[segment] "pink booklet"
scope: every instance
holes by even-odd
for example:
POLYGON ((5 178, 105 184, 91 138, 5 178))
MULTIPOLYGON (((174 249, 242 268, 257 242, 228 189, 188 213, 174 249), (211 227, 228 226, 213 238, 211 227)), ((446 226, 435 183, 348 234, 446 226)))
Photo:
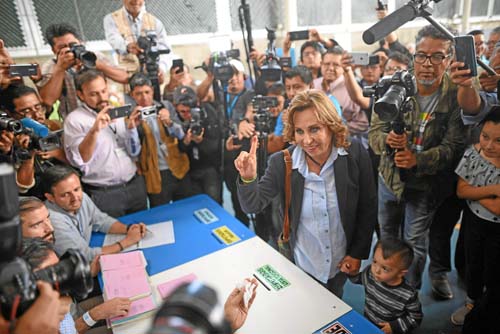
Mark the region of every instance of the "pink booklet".
POLYGON ((113 318, 109 319, 112 326, 118 325, 130 321, 134 320, 140 317, 146 313, 152 311, 156 309, 156 305, 154 301, 152 296, 147 296, 147 297, 136 300, 131 303, 130 310, 126 316, 120 316, 113 318))
POLYGON ((145 259, 142 251, 133 251, 131 252, 103 255, 99 258, 101 269, 103 272, 109 270, 114 270, 122 268, 141 266, 139 267, 145 267, 146 265, 145 259))
POLYGON ((146 271, 145 271, 144 267, 138 266, 127 268, 122 268, 118 270, 112 270, 102 271, 106 301, 117 297, 125 297, 134 300, 151 294, 151 290, 146 271))
POLYGON ((167 298, 175 289, 184 283, 189 283, 197 279, 197 276, 192 273, 187 275, 168 281, 157 286, 157 288, 162 298, 163 299, 167 298))

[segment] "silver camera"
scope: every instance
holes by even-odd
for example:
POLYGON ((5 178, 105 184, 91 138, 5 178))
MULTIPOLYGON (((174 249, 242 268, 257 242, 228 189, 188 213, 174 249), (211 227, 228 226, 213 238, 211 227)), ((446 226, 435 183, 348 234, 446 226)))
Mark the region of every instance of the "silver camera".
POLYGON ((144 119, 149 118, 155 116, 157 116, 157 107, 155 106, 151 106, 149 107, 145 107, 140 109, 141 117, 141 119, 144 119))

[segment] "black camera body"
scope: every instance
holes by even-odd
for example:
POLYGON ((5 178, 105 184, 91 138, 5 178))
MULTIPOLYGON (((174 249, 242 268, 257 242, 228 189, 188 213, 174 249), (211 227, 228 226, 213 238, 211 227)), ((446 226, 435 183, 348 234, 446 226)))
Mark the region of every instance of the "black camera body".
POLYGON ((233 67, 230 63, 230 59, 236 59, 240 57, 240 53, 238 49, 234 49, 230 50, 213 53, 210 58, 209 65, 207 70, 212 72, 216 80, 219 80, 223 82, 227 82, 233 77, 234 73, 233 67))
POLYGON ((97 57, 96 56, 93 52, 86 50, 85 46, 81 44, 72 43, 71 45, 70 43, 70 50, 74 55, 76 59, 80 60, 85 68, 95 68, 96 64, 97 57))
POLYGON ((146 71, 150 74, 158 71, 158 59, 161 54, 166 54, 170 53, 170 49, 159 50, 157 46, 157 36, 154 31, 150 31, 144 36, 140 36, 137 41, 139 47, 145 52, 138 54, 139 62, 146 65, 146 71))
POLYGON ((269 108, 277 107, 279 103, 277 97, 273 97, 257 95, 252 100, 252 105, 255 112, 254 118, 255 130, 262 134, 267 134, 271 132, 271 116, 269 112, 269 108))
POLYGON ((57 264, 34 272, 32 268, 21 258, 17 258, 2 267, 0 271, 0 296, 1 310, 4 318, 9 319, 12 311, 12 307, 18 298, 20 302, 16 310, 16 316, 20 316, 28 309, 38 296, 36 281, 44 281, 50 284, 62 294, 67 294, 79 298, 85 298, 93 287, 93 281, 90 270, 90 265, 81 252, 77 250, 70 249, 62 256, 57 264))
POLYGON ((4 112, 0 112, 0 131, 4 131, 13 132, 14 134, 18 134, 22 132, 23 130, 23 126, 21 122, 10 117, 5 113, 4 112))
POLYGON ((273 82, 281 80, 282 72, 282 67, 289 67, 288 61, 285 61, 285 64, 282 63, 279 57, 276 56, 275 43, 276 36, 275 31, 270 29, 266 27, 267 33, 268 43, 268 47, 265 53, 266 57, 263 64, 260 68, 261 77, 265 81, 271 81, 273 82))
POLYGON ((197 136, 198 136, 202 133, 203 129, 202 120, 202 113, 200 108, 196 107, 192 108, 191 109, 191 119, 189 123, 188 127, 191 131, 192 135, 197 136))
POLYGON ((367 97, 374 96, 376 100, 374 106, 374 110, 383 122, 392 122, 401 119, 401 115, 405 110, 404 105, 408 98, 415 95, 417 92, 417 86, 415 77, 409 71, 398 71, 392 76, 386 76, 380 79, 379 82, 371 86, 365 86, 363 89, 363 95, 367 97))

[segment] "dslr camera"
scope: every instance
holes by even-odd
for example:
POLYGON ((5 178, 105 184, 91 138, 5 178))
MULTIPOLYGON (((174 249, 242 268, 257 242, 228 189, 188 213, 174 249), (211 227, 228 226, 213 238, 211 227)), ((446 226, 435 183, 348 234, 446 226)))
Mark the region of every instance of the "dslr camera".
POLYGON ((95 68, 96 64, 97 57, 96 56, 93 52, 86 50, 85 46, 81 44, 71 43, 70 46, 70 50, 74 55, 76 59, 80 60, 85 68, 95 68))
POLYGON ((157 46, 157 37, 156 32, 152 31, 148 31, 146 36, 140 36, 137 41, 139 47, 145 51, 138 55, 139 61, 142 64, 146 64, 146 71, 149 73, 158 71, 158 59, 161 54, 166 54, 170 53, 170 49, 159 50, 157 46))
POLYGON ((21 122, 10 117, 4 112, 0 112, 0 131, 4 131, 13 132, 14 134, 18 134, 22 132, 23 130, 23 126, 21 122))
POLYGON ((198 136, 202 133, 203 129, 202 120, 202 113, 200 108, 197 107, 191 108, 191 119, 187 128, 191 130, 192 135, 198 136))
POLYGON ((59 263, 33 273, 29 265, 21 258, 17 257, 21 244, 21 234, 19 222, 19 212, 18 193, 13 166, 8 164, 0 164, 0 233, 2 237, 2 243, 0 243, 0 306, 4 319, 10 319, 12 314, 17 317, 21 315, 28 309, 38 296, 36 285, 36 280, 42 280, 51 284, 62 294, 69 294, 84 299, 92 289, 93 283, 88 262, 78 250, 70 250, 62 256, 59 263))
MULTIPOLYGON (((393 126, 402 122, 404 113, 410 110, 412 104, 408 103, 408 98, 415 95, 417 91, 417 87, 415 78, 409 71, 398 71, 392 76, 386 76, 382 78, 375 84, 371 86, 365 86, 363 89, 363 96, 368 97, 373 96, 376 100, 374 106, 374 110, 378 115, 381 121, 386 122, 393 122, 393 126)), ((394 131, 399 134, 403 133, 404 129, 404 124, 402 129, 397 128, 393 128, 394 131)))

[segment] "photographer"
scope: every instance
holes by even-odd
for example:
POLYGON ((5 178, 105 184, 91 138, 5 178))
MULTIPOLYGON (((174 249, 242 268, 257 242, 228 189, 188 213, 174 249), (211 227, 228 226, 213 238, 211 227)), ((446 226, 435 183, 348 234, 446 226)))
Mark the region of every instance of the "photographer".
POLYGON ((219 203, 222 203, 222 182, 220 173, 221 151, 221 140, 223 136, 221 122, 222 117, 212 105, 208 103, 204 103, 198 108, 199 105, 196 94, 193 89, 187 86, 178 86, 174 93, 174 105, 179 121, 183 124, 183 128, 186 135, 179 143, 180 150, 188 154, 190 163, 189 174, 195 193, 206 193, 219 203))
POLYGON ((187 155, 179 151, 178 142, 184 138, 185 134, 181 126, 173 122, 170 115, 170 111, 153 100, 153 87, 150 79, 145 74, 135 73, 130 80, 131 96, 137 104, 128 121, 128 130, 127 134, 133 141, 127 140, 128 149, 134 157, 139 156, 139 165, 145 178, 148 197, 151 207, 169 203, 172 200, 178 200, 192 195, 192 188, 188 173, 189 169, 189 160, 187 155), (142 110, 151 110, 151 115, 143 115, 142 110), (130 145, 138 142, 138 146, 130 145))
MULTIPOLYGON (((59 259, 55 252, 52 244, 37 238, 31 239, 24 239, 22 247, 22 257, 31 267, 34 272, 48 267, 58 263, 59 259)), ((59 325, 59 334, 75 334, 77 333, 74 320, 70 312, 70 308, 72 301, 71 297, 64 295, 59 295, 59 306, 57 310, 59 325)))
MULTIPOLYGON (((33 135, 27 136, 24 134, 17 136, 21 142, 29 142, 27 149, 30 156, 23 160, 19 154, 17 156, 21 161, 17 173, 18 185, 22 194, 28 196, 35 196, 43 200, 43 191, 40 186, 41 177, 45 170, 55 165, 62 164, 68 164, 62 144, 58 138, 59 142, 47 147, 41 147, 40 139, 33 135)), ((32 119, 45 126, 51 131, 56 131, 61 130, 61 126, 60 122, 52 120, 47 120, 45 114, 46 108, 40 99, 36 91, 32 88, 25 86, 10 86, 6 91, 7 100, 6 105, 14 119, 21 120, 25 118, 32 119)))
POLYGON ((83 105, 70 113, 64 123, 64 144, 67 157, 71 164, 82 171, 82 180, 86 191, 100 210, 114 217, 118 217, 131 213, 147 209, 147 196, 143 176, 137 174, 137 167, 134 161, 132 152, 127 149, 130 138, 129 130, 123 117, 111 120, 109 112, 112 108, 109 104, 109 94, 104 75, 96 70, 86 70, 79 73, 74 80, 78 96, 82 100, 83 105))
MULTIPOLYGON (((139 68, 139 62, 137 57, 145 51, 141 48, 137 42, 140 36, 145 36, 149 32, 154 32, 157 38, 157 43, 158 49, 162 50, 171 49, 167 41, 167 35, 163 23, 153 15, 146 11, 145 6, 145 0, 123 0, 123 7, 112 13, 106 15, 103 22, 105 35, 106 39, 111 46, 118 54, 118 64, 130 74, 138 72, 139 68)), ((165 60, 160 61, 159 84, 163 83, 163 73, 165 73, 168 67, 165 60)))
MULTIPOLYGON (((462 96, 470 93, 477 94, 469 82, 463 82, 464 71, 456 70, 464 64, 455 63, 450 66, 453 55, 453 41, 448 37, 432 26, 426 26, 419 31, 416 38, 416 53, 414 59, 414 67, 417 91, 416 96, 411 98, 412 110, 406 112, 399 110, 398 112, 405 125, 403 133, 391 129, 391 123, 381 121, 377 113, 373 113, 369 139, 370 146, 376 154, 380 156, 378 197, 379 201, 378 216, 382 237, 399 237, 400 221, 404 221, 404 239, 412 245, 415 253, 415 258, 407 274, 408 282, 419 289, 427 254, 427 235, 434 213, 443 200, 453 194, 455 187, 454 167, 463 153, 466 137, 466 129, 461 121, 459 107, 466 109, 470 106, 459 104, 462 96), (449 67, 452 73, 450 78, 446 72, 449 67)), ((431 281, 437 284, 445 281, 446 275, 431 273, 431 281)))
MULTIPOLYGON (((70 25, 65 23, 53 24, 46 29, 45 38, 50 45, 53 53, 57 57, 44 63, 41 68, 43 79, 37 83, 40 93, 42 99, 46 105, 51 106, 60 99, 59 114, 63 119, 81 104, 77 98, 76 90, 74 82, 75 74, 81 70, 83 66, 82 59, 77 59, 73 47, 82 45, 81 39, 76 29, 70 25)), ((113 66, 102 53, 95 53, 95 64, 92 65, 96 70, 101 71, 106 77, 120 83, 127 83, 128 77, 126 71, 113 66)))
POLYGON ((312 84, 314 88, 323 90, 328 95, 333 95, 338 101, 342 109, 342 116, 347 122, 350 134, 359 138, 366 149, 367 147, 367 132, 369 124, 368 119, 366 114, 356 102, 351 99, 347 84, 348 80, 345 78, 343 66, 345 66, 343 62, 344 53, 342 49, 338 46, 328 50, 322 56, 322 69, 323 77, 315 79, 312 84))

